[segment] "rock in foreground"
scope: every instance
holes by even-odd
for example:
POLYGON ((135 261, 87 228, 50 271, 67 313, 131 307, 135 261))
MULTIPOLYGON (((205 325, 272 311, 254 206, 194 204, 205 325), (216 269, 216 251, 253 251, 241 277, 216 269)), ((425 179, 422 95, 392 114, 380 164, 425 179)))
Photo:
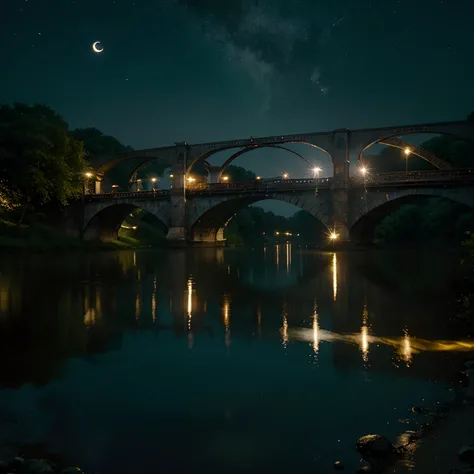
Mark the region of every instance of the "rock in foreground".
POLYGON ((459 458, 462 462, 473 463, 474 461, 474 446, 465 446, 461 447, 458 453, 459 458))
POLYGON ((361 437, 357 442, 356 445, 358 451, 363 458, 383 458, 388 457, 394 453, 394 448, 391 442, 383 436, 375 434, 372 434, 361 437))

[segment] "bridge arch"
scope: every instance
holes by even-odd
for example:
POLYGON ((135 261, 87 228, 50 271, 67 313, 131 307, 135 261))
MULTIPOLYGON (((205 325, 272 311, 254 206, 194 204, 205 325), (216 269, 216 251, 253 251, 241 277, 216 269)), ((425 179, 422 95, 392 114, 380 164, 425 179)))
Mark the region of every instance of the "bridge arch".
POLYGON ((387 129, 385 134, 378 133, 378 138, 374 133, 368 134, 366 138, 362 136, 358 148, 358 161, 362 161, 362 156, 365 151, 375 144, 381 144, 401 149, 405 147, 409 147, 411 153, 429 162, 440 169, 448 169, 453 167, 449 162, 438 157, 424 148, 413 145, 407 144, 399 138, 402 136, 420 134, 426 134, 442 136, 449 136, 474 143, 474 127, 462 122, 457 129, 451 125, 445 127, 441 124, 422 126, 404 129, 387 129))
POLYGON ((92 201, 87 204, 84 213, 84 226, 83 228, 85 240, 93 240, 110 241, 118 239, 118 233, 123 222, 132 211, 139 208, 147 212, 158 224, 167 228, 169 227, 170 210, 170 204, 166 201, 149 201, 145 200, 138 203, 136 199, 119 199, 113 201, 109 200, 99 201, 92 201))
POLYGON ((367 243, 372 242, 376 226, 380 223, 382 219, 399 209, 404 205, 420 203, 420 199, 437 198, 442 198, 461 205, 474 212, 474 193, 472 193, 472 188, 467 187, 463 188, 439 188, 422 188, 400 189, 389 192, 372 191, 367 192, 365 197, 355 200, 351 210, 350 223, 350 239, 354 242, 367 243))
POLYGON ((224 229, 237 212, 247 207, 260 201, 271 200, 277 200, 289 203, 306 211, 315 218, 329 231, 331 223, 330 220, 330 196, 329 192, 325 193, 321 192, 317 196, 306 193, 296 193, 292 194, 278 193, 270 193, 263 196, 232 196, 200 198, 189 203, 189 215, 188 234, 191 240, 223 240, 223 235, 224 229))
MULTIPOLYGON (((224 163, 221 167, 218 177, 218 181, 220 181, 225 171, 232 162, 239 157, 247 153, 255 150, 259 148, 257 145, 252 147, 247 147, 230 156, 224 163)), ((304 161, 310 166, 314 166, 315 165, 308 160, 301 154, 284 146, 278 145, 267 145, 266 148, 272 148, 281 149, 295 155, 304 161)))
POLYGON ((226 165, 226 167, 235 159, 243 154, 257 149, 268 148, 279 148, 299 156, 305 160, 310 166, 314 166, 317 163, 312 163, 308 160, 302 157, 302 155, 284 146, 286 144, 304 144, 322 151, 328 155, 332 162, 332 158, 328 150, 320 146, 307 141, 300 140, 278 141, 276 139, 274 143, 273 143, 242 145, 236 145, 214 148, 204 153, 198 154, 187 167, 187 173, 191 173, 193 168, 197 163, 205 161, 212 156, 223 151, 235 149, 242 149, 230 157, 223 166, 226 165), (227 163, 230 159, 231 161, 227 163))
MULTIPOLYGON (((414 155, 422 159, 431 164, 436 168, 445 170, 452 169, 452 165, 448 161, 443 159, 439 157, 435 154, 424 148, 418 145, 410 144, 400 139, 392 137, 392 138, 385 139, 378 142, 379 145, 384 145, 402 150, 410 150, 410 155, 414 155)), ((361 157, 363 152, 361 152, 360 157, 361 157)))

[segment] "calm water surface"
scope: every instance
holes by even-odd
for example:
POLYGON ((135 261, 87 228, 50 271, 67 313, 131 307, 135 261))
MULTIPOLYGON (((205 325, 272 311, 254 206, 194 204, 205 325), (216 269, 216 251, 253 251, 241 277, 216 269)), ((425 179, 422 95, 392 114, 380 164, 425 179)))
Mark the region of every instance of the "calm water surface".
POLYGON ((25 445, 42 445, 42 450, 81 466, 87 472, 108 473, 193 472, 222 473, 246 472, 299 473, 331 472, 334 460, 342 460, 350 469, 356 466, 355 440, 368 432, 380 432, 393 439, 409 427, 414 416, 409 408, 447 398, 443 383, 466 355, 456 344, 467 337, 450 321, 452 281, 456 271, 456 256, 369 252, 322 254, 294 249, 284 244, 275 248, 249 250, 229 249, 205 249, 190 251, 145 251, 50 257, 2 258, 0 268, 0 442, 3 452, 25 445))

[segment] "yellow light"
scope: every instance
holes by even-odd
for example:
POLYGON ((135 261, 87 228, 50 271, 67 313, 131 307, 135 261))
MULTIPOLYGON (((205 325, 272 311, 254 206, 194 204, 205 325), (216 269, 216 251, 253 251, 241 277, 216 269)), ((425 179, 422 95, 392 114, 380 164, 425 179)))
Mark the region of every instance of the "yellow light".
POLYGON ((287 179, 289 177, 288 172, 287 174, 286 172, 282 174, 283 179, 287 179))
POLYGON ((93 177, 93 173, 89 172, 86 172, 85 175, 87 178, 91 178, 93 177))
POLYGON ((364 175, 368 172, 367 168, 363 167, 360 169, 361 174, 364 175))
POLYGON ((174 176, 173 174, 170 174, 170 177, 171 179, 175 177, 174 176))
POLYGON ((407 155, 408 156, 411 152, 410 148, 406 147, 408 148, 405 148, 404 152, 406 156, 407 155))
POLYGON ((225 181, 228 181, 229 179, 229 177, 227 176, 225 176, 221 178, 225 181))
POLYGON ((194 182, 195 180, 195 178, 191 177, 189 177, 186 179, 190 182, 194 182))
POLYGON ((157 178, 153 177, 152 176, 151 180, 154 184, 157 180, 157 178))
POLYGON ((112 185, 112 188, 116 188, 120 187, 116 184, 112 185))
POLYGON ((335 232, 331 232, 329 236, 330 239, 333 240, 337 239, 338 237, 338 236, 335 232))
POLYGON ((275 231, 275 235, 279 235, 281 233, 279 231, 275 231))
POLYGON ((137 229, 137 226, 133 226, 132 229, 135 230, 137 229))
POLYGON ((259 180, 262 178, 259 176, 257 176, 256 179, 259 180))

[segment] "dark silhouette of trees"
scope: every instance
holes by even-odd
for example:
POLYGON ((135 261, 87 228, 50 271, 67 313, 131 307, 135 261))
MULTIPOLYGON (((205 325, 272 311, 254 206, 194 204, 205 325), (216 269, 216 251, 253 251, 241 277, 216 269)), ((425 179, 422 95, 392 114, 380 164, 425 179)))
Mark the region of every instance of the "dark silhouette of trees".
POLYGON ((83 172, 86 166, 84 149, 81 143, 72 136, 64 119, 46 105, 39 105, 14 104, 13 106, 0 105, 0 191, 5 207, 21 207, 20 221, 22 220, 26 210, 55 200, 63 205, 82 194, 83 172))

